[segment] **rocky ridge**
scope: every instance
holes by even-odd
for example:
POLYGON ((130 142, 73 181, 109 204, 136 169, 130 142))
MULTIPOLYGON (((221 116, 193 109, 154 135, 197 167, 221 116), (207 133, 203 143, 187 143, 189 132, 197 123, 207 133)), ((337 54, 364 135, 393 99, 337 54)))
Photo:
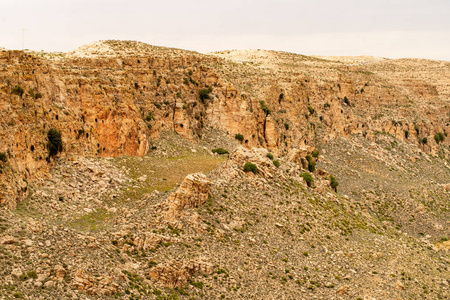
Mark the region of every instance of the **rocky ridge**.
POLYGON ((444 299, 448 297, 449 182, 448 139, 448 63, 423 60, 375 60, 363 65, 360 58, 343 62, 263 50, 222 52, 208 55, 132 42, 102 41, 67 54, 57 55, 0 51, 2 116, 1 159, 0 258, 3 267, 0 283, 0 298, 93 298, 155 299, 238 298, 374 299, 416 298, 444 299), (58 156, 49 158, 46 137, 49 127, 61 130, 65 149, 58 156), (222 148, 230 155, 213 153, 222 148), (331 174, 340 184, 333 187, 331 174), (433 139, 440 132, 444 140, 433 139), (244 171, 249 162, 255 167, 244 171))

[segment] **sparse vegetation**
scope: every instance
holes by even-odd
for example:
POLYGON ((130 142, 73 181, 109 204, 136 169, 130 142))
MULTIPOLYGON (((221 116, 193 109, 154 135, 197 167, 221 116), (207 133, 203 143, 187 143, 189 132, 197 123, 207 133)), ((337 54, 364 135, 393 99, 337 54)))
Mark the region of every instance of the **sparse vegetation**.
POLYGON ((244 136, 241 134, 236 134, 235 137, 235 139, 241 142, 242 143, 244 139, 244 136))
POLYGON ((265 155, 270 159, 273 160, 274 158, 273 154, 269 152, 265 155))
POLYGON ((261 108, 265 114, 266 116, 270 114, 270 111, 265 102, 266 101, 261 100, 260 102, 261 108))
POLYGON ((205 103, 206 101, 206 100, 210 99, 210 93, 212 92, 212 88, 210 87, 209 87, 205 89, 201 89, 199 92, 199 98, 202 103, 205 103))
POLYGON ((438 144, 444 141, 445 139, 445 137, 443 133, 441 132, 440 132, 436 134, 434 138, 437 144, 438 144))
POLYGON ((31 97, 36 100, 37 99, 42 98, 42 96, 40 92, 35 92, 34 89, 30 89, 32 90, 28 90, 30 91, 28 92, 31 97))
POLYGON ((20 86, 19 85, 15 85, 13 89, 12 90, 12 94, 17 95, 21 97, 22 97, 23 93, 24 93, 24 89, 20 86))
POLYGON ((256 165, 252 163, 248 162, 246 163, 245 163, 244 167, 244 171, 247 172, 254 172, 252 173, 257 174, 258 170, 256 165))
POLYGON ((279 168, 280 164, 279 160, 274 160, 273 163, 277 168, 278 166, 279 168))
POLYGON ((332 175, 330 175, 330 184, 331 188, 333 188, 335 192, 337 192, 337 188, 339 184, 335 177, 332 175))
POLYGON ((310 174, 312 173, 305 172, 300 174, 301 177, 304 178, 305 182, 306 182, 308 187, 311 187, 313 185, 314 181, 314 179, 312 175, 310 174))
POLYGON ((316 167, 316 163, 311 155, 308 154, 306 157, 306 159, 308 162, 308 169, 310 172, 314 172, 316 167))
POLYGON ((219 155, 225 154, 229 154, 229 151, 223 148, 217 148, 210 150, 214 153, 221 154, 219 155))

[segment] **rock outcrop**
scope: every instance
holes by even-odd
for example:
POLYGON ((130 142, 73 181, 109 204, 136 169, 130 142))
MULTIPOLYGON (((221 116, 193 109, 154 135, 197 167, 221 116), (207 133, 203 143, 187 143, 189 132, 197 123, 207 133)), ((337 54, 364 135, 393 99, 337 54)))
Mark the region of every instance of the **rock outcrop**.
POLYGON ((197 207, 207 201, 209 194, 211 182, 203 173, 188 174, 178 188, 169 196, 165 202, 161 204, 165 212, 163 218, 164 221, 168 222, 172 222, 177 220, 183 212, 183 210, 197 207))
POLYGON ((214 265, 210 263, 208 259, 201 258, 201 259, 185 261, 173 261, 166 263, 162 265, 158 265, 154 267, 149 271, 149 275, 152 279, 157 281, 161 283, 165 286, 172 288, 184 286, 191 278, 194 274, 198 273, 211 274, 214 269, 214 265))

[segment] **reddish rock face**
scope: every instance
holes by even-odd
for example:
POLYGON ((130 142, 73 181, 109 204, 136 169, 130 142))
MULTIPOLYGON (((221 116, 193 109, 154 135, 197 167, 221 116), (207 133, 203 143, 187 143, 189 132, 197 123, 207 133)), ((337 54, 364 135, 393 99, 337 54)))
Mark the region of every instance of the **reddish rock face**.
MULTIPOLYGON (((0 203, 12 207, 27 194, 27 182, 46 175, 52 165, 48 163, 47 132, 51 127, 61 131, 64 148, 59 156, 88 155, 108 156, 145 155, 151 139, 157 139, 162 131, 171 130, 192 141, 199 140, 206 125, 221 129, 232 136, 240 133, 243 137, 242 144, 247 147, 265 147, 281 157, 294 149, 311 147, 343 135, 357 134, 371 138, 377 132, 389 133, 399 139, 419 144, 423 151, 435 153, 441 149, 433 137, 438 132, 450 132, 448 117, 450 113, 449 94, 449 63, 421 60, 377 60, 363 66, 359 62, 323 60, 286 53, 256 50, 250 54, 234 52, 205 55, 182 50, 157 47, 135 42, 106 41, 68 54, 25 53, 21 51, 0 51, 0 152, 7 156, 7 162, 2 163, 0 203), (208 96, 200 96, 201 90, 208 90, 208 96), (426 136, 429 143, 422 143, 426 136)), ((445 139, 442 144, 447 145, 450 139, 445 139)))

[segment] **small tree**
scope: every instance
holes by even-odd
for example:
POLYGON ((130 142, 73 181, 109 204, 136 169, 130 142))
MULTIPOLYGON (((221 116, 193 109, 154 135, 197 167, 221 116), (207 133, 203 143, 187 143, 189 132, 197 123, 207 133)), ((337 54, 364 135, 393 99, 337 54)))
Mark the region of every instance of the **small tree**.
POLYGON ((337 187, 339 184, 335 177, 332 175, 330 175, 330 183, 331 189, 332 187, 335 191, 336 193, 337 191, 337 187))
POLYGON ((308 169, 311 173, 315 171, 316 163, 313 159, 311 155, 308 154, 306 157, 306 159, 308 162, 308 169))
POLYGON ((265 102, 266 101, 261 100, 260 102, 261 108, 266 115, 266 116, 270 114, 270 111, 265 102))
POLYGON ((47 146, 49 151, 49 157, 55 156, 60 152, 63 150, 63 146, 61 134, 59 130, 53 128, 49 130, 47 134, 48 140, 47 146))
POLYGON ((234 138, 238 140, 242 143, 244 139, 244 136, 241 134, 237 134, 234 136, 236 137, 234 138))
POLYGON ((206 103, 204 102, 208 99, 210 99, 210 94, 209 96, 210 92, 211 94, 212 88, 210 87, 206 89, 201 89, 199 92, 199 97, 202 103, 206 103))
POLYGON ((24 89, 20 86, 19 85, 15 85, 13 89, 12 90, 12 94, 18 95, 18 96, 22 97, 23 93, 24 93, 24 89))
POLYGON ((254 172, 252 173, 257 174, 258 170, 257 171, 257 166, 254 164, 249 162, 244 165, 244 171, 247 172, 254 172))
POLYGON ((435 138, 436 143, 439 144, 439 143, 444 141, 445 139, 445 138, 444 134, 440 132, 441 133, 437 133, 434 138, 435 138))
POLYGON ((301 177, 304 178, 305 182, 306 182, 308 187, 311 187, 314 182, 314 179, 312 175, 308 172, 305 172, 300 174, 301 177))

